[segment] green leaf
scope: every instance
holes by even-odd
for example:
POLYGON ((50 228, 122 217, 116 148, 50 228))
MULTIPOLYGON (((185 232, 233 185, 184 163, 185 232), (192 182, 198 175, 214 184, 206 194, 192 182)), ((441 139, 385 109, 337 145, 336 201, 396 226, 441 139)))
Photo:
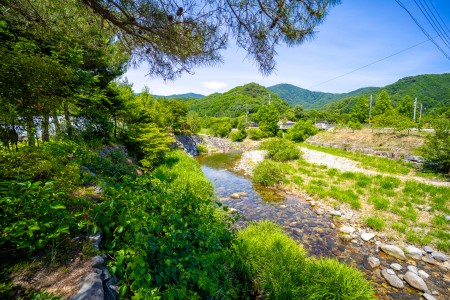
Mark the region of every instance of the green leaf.
POLYGON ((122 285, 119 289, 119 295, 120 297, 124 297, 125 294, 127 290, 127 286, 126 285, 122 285))

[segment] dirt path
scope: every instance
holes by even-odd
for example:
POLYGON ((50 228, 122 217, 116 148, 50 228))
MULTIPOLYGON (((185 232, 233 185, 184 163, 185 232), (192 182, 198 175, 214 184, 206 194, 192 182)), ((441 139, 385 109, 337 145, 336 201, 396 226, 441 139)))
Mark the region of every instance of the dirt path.
POLYGON ((432 185, 437 186, 443 186, 450 187, 450 182, 439 181, 435 181, 428 179, 420 177, 414 176, 404 176, 400 175, 388 174, 370 170, 365 169, 358 166, 358 162, 342 157, 338 156, 315 150, 311 150, 307 148, 302 147, 300 148, 303 153, 303 158, 308 162, 316 164, 325 165, 329 168, 334 168, 344 172, 359 172, 363 173, 367 175, 387 175, 398 178, 403 181, 409 180, 413 180, 432 185))

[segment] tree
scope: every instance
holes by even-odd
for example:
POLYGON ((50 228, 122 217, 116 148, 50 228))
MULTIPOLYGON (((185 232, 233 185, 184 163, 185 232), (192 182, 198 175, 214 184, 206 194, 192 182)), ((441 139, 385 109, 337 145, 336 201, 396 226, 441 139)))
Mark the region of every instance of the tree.
POLYGON ((287 134, 287 138, 293 141, 298 142, 302 142, 304 141, 310 136, 317 134, 319 130, 318 129, 312 122, 311 120, 306 120, 308 121, 297 121, 292 128, 288 129, 287 134))
POLYGON ((374 105, 372 112, 372 116, 377 116, 383 114, 388 113, 393 110, 392 104, 390 98, 390 97, 386 90, 382 90, 377 97, 377 99, 374 105))
POLYGON ((407 117, 411 119, 413 119, 414 115, 414 101, 412 97, 408 95, 406 95, 399 103, 396 109, 399 114, 407 117))
POLYGON ((355 130, 359 130, 362 129, 362 126, 360 122, 358 121, 356 121, 350 120, 348 123, 349 128, 353 130, 353 133, 355 130))
MULTIPOLYGON (((191 72, 194 66, 214 64, 221 61, 220 50, 226 49, 229 38, 235 38, 238 46, 246 50, 250 58, 256 62, 262 74, 269 74, 275 66, 276 47, 283 42, 290 46, 299 45, 314 35, 314 28, 323 21, 330 7, 338 4, 340 0, 275 1, 199 0, 183 1, 151 0, 144 1, 108 0, 40 0, 48 10, 59 8, 59 15, 63 18, 67 11, 63 4, 83 3, 85 5, 74 9, 87 15, 95 14, 107 22, 96 22, 99 31, 113 29, 116 37, 122 41, 122 45, 132 54, 133 61, 138 63, 144 61, 148 64, 150 76, 160 76, 166 79, 173 79, 185 72, 191 72)), ((26 0, 0 0, 0 8, 7 16, 25 24, 41 28, 52 28, 55 24, 26 0)), ((66 23, 76 23, 76 19, 66 23)), ((65 27, 76 26, 64 24, 65 27)))
POLYGON ((436 164, 441 168, 450 176, 450 120, 445 118, 441 118, 434 122, 434 126, 435 134, 429 135, 426 142, 421 149, 422 154, 426 161, 431 163, 436 164))
POLYGON ((278 129, 279 113, 276 107, 272 104, 268 104, 260 107, 257 113, 257 119, 259 126, 260 130, 266 133, 270 136, 275 136, 277 133, 278 129))
POLYGON ((352 122, 356 122, 361 123, 365 123, 368 118, 369 112, 369 106, 368 101, 364 97, 360 97, 352 109, 350 113, 352 122))

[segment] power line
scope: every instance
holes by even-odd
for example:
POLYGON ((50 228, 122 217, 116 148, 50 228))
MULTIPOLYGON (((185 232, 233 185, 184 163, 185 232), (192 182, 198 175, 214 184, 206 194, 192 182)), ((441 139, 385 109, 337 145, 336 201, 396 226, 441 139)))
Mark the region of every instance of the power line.
POLYGON ((415 4, 417 5, 419 9, 425 17, 438 36, 439 36, 446 46, 450 49, 450 44, 448 41, 448 35, 444 32, 442 32, 441 27, 439 23, 436 19, 432 12, 428 11, 430 10, 425 1, 424 0, 425 4, 420 0, 416 1, 417 0, 414 0, 415 4))
POLYGON ((309 87, 308 89, 324 84, 337 79, 345 76, 360 70, 367 67, 375 64, 382 61, 387 59, 404 52, 418 46, 423 44, 429 41, 429 39, 426 40, 414 45, 402 50, 390 55, 368 64, 353 70, 346 73, 333 78, 328 80, 309 87))
POLYGON ((450 41, 450 37, 449 35, 450 31, 447 27, 445 23, 442 19, 439 14, 434 7, 431 1, 424 0, 424 2, 427 8, 435 20, 441 30, 444 34, 448 41, 450 41), (428 1, 433 8, 435 12, 435 13, 431 10, 427 3, 428 1), (438 18, 436 18, 436 16, 437 14, 438 18), (442 28, 445 27, 446 27, 446 29, 442 28), (434 14, 436 13, 436 15, 434 14), (442 21, 442 25, 441 23, 442 21), (439 17, 439 20, 438 19, 439 17))
POLYGON ((416 24, 428 38, 431 42, 433 42, 438 49, 445 55, 448 60, 450 60, 450 56, 440 47, 428 33, 420 24, 417 20, 411 13, 403 4, 400 0, 395 0, 399 6, 403 8, 406 11, 416 24))
POLYGON ((450 30, 447 26, 445 22, 443 20, 438 12, 434 6, 432 2, 430 2, 431 5, 433 9, 436 13, 442 23, 443 23, 446 30, 443 31, 450 32, 450 30))

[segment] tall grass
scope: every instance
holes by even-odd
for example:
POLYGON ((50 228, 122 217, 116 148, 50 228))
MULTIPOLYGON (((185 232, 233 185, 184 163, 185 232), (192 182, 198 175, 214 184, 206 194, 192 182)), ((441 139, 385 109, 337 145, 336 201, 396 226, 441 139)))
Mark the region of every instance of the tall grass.
POLYGON ((374 291, 369 282, 365 280, 361 273, 355 269, 332 259, 315 259, 307 257, 305 250, 292 239, 277 225, 268 221, 263 221, 259 223, 250 225, 247 229, 240 231, 238 235, 239 241, 235 246, 237 260, 236 267, 238 274, 248 282, 248 287, 258 294, 257 298, 273 299, 375 299, 374 291))

